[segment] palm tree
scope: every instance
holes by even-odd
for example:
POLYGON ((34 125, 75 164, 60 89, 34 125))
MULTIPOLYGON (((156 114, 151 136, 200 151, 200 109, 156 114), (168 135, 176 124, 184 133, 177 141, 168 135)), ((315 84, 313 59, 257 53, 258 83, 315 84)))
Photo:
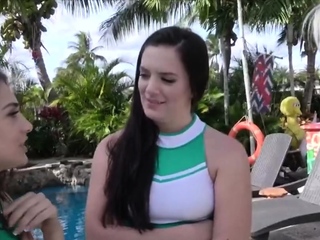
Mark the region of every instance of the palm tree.
POLYGON ((30 69, 21 62, 19 61, 9 61, 6 57, 7 54, 12 50, 12 46, 10 45, 6 42, 1 42, 0 45, 0 70, 5 73, 8 77, 8 79, 9 83, 15 92, 18 93, 23 92, 31 86, 35 85, 35 80, 30 77, 29 72, 30 69))
POLYGON ((21 107, 21 110, 28 120, 33 121, 37 116, 37 111, 40 106, 45 106, 48 102, 48 93, 44 91, 42 87, 38 85, 34 79, 29 75, 29 69, 25 65, 20 62, 8 62, 8 64, 0 69, 7 74, 10 86, 14 92, 21 107))
POLYGON ((0 68, 5 69, 7 69, 10 65, 10 64, 6 58, 6 54, 11 50, 11 48, 10 44, 9 44, 5 42, 1 42, 0 45, 0 68))
POLYGON ((220 53, 219 43, 219 39, 213 34, 209 33, 207 36, 206 41, 209 56, 210 66, 212 68, 216 71, 220 69, 219 66, 218 56, 220 53))
POLYGON ((99 46, 95 47, 92 46, 92 40, 90 34, 81 31, 75 35, 78 41, 74 42, 70 42, 69 44, 69 48, 73 50, 75 50, 75 52, 70 55, 65 62, 69 65, 70 64, 78 64, 82 65, 91 62, 93 63, 98 60, 103 62, 107 62, 104 56, 96 54, 97 51, 103 48, 103 46, 99 46))
POLYGON ((314 7, 318 1, 314 0, 266 0, 261 6, 260 10, 254 13, 253 14, 250 20, 250 25, 260 30, 265 30, 267 25, 283 28, 278 41, 280 44, 287 42, 288 47, 289 61, 290 81, 291 95, 294 88, 294 73, 292 65, 292 47, 296 45, 300 42, 300 49, 303 49, 302 55, 307 56, 308 81, 307 82, 304 93, 304 97, 302 105, 304 111, 309 111, 310 109, 315 77, 315 59, 317 50, 314 44, 306 39, 301 33, 301 30, 304 17, 310 8, 314 7))
MULTIPOLYGON (((228 71, 231 59, 231 46, 235 44, 236 36, 233 31, 234 21, 226 21, 222 18, 217 21, 211 16, 217 16, 217 11, 223 12, 215 7, 206 0, 200 0, 186 1, 182 0, 160 1, 156 0, 118 1, 113 1, 97 1, 110 4, 117 7, 117 12, 110 18, 101 23, 100 29, 102 33, 102 37, 110 40, 110 35, 115 40, 121 39, 133 30, 137 29, 140 30, 155 25, 161 26, 161 25, 169 22, 173 18, 177 18, 179 23, 187 21, 190 24, 200 18, 202 24, 208 26, 211 31, 219 22, 219 35, 222 55, 224 60, 222 77, 224 84, 226 114, 228 114, 228 71), (206 20, 209 16, 211 17, 209 22, 206 20), (226 22, 229 24, 224 24, 226 22)), ((224 17, 231 10, 227 8, 227 11, 224 11, 224 17)))
MULTIPOLYGON (((223 81, 226 118, 226 125, 228 121, 228 98, 229 100, 228 87, 229 71, 231 59, 231 48, 236 44, 237 36, 233 30, 237 20, 237 5, 235 1, 218 0, 214 1, 200 0, 172 0, 168 1, 150 0, 124 1, 126 0, 117 1, 113 0, 97 0, 92 2, 96 3, 96 7, 102 7, 109 4, 117 8, 116 13, 110 18, 101 23, 100 29, 102 33, 102 38, 110 40, 110 36, 115 40, 119 40, 134 30, 139 30, 153 26, 160 26, 169 22, 173 19, 178 19, 176 23, 186 22, 190 25, 196 21, 200 22, 202 26, 210 32, 215 30, 215 34, 219 39, 220 51, 222 55, 223 63, 221 70, 221 86, 223 81)), ((78 4, 74 1, 69 2, 63 1, 67 8, 73 12, 81 10, 87 14, 90 9, 90 4, 86 4, 84 0, 82 4, 78 4)), ((246 0, 243 4, 243 8, 246 13, 257 10, 264 1, 246 0)), ((251 15, 245 14, 245 21, 251 15)))
POLYGON ((31 86, 35 85, 35 81, 31 78, 29 74, 29 70, 26 66, 21 63, 17 62, 12 62, 14 63, 9 63, 8 69, 4 69, 4 71, 6 71, 8 75, 8 79, 10 84, 13 88, 13 90, 17 93, 26 91, 31 86))
MULTIPOLYGON (((41 40, 42 32, 46 32, 47 30, 42 24, 42 18, 49 19, 51 15, 53 15, 57 6, 56 0, 34 1, 26 1, 17 0, 13 1, 8 1, 6 5, 4 3, 1 13, 5 17, 5 21, 1 27, 1 38, 9 45, 22 37, 24 40, 25 49, 30 49, 32 58, 35 64, 39 81, 44 90, 47 91, 51 88, 51 82, 48 75, 42 54, 41 48, 44 47, 41 40)), ((55 93, 52 92, 51 96, 55 98, 55 93)))
POLYGON ((294 78, 293 59, 293 55, 292 57, 293 51, 293 46, 297 46, 298 45, 300 36, 298 35, 299 33, 292 23, 287 23, 283 28, 279 35, 279 39, 277 40, 278 46, 282 45, 282 44, 286 43, 288 48, 288 59, 289 73, 288 78, 289 76, 290 90, 292 96, 296 95, 295 94, 294 85, 294 78))

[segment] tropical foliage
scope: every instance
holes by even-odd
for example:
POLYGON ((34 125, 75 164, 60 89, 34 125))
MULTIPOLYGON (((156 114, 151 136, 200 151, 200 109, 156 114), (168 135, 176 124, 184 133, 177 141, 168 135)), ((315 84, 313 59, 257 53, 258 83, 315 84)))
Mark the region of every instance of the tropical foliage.
POLYGON ((38 77, 43 89, 48 90, 51 86, 51 82, 48 76, 43 57, 41 47, 44 46, 41 40, 42 33, 47 31, 46 27, 42 23, 42 19, 49 19, 55 12, 58 3, 54 0, 25 0, 23 1, 2 1, 7 3, 6 4, 2 3, 1 14, 5 16, 5 20, 1 27, 0 32, 2 40, 8 45, 9 45, 23 37, 25 49, 31 50, 31 56, 36 66, 38 77))
POLYGON ((27 71, 13 63, 9 64, 12 68, 6 70, 10 76, 10 82, 18 97, 23 114, 33 123, 34 129, 29 136, 29 153, 30 157, 45 157, 79 155, 90 155, 99 141, 108 134, 117 130, 122 127, 125 122, 128 112, 131 94, 132 79, 124 72, 117 72, 113 69, 121 64, 125 64, 119 59, 108 62, 101 56, 95 54, 96 47, 91 46, 89 34, 81 32, 76 35, 77 42, 70 42, 70 48, 74 50, 66 59, 65 64, 58 69, 55 77, 53 80, 52 87, 57 94, 57 98, 51 102, 48 97, 50 90, 44 90, 41 86, 34 84, 32 80, 26 75, 27 71))
MULTIPOLYGON (((237 1, 217 0, 218 1, 196 0, 185 1, 173 0, 164 1, 154 0, 120 1, 110 0, 94 0, 95 6, 100 7, 104 4, 116 7, 116 13, 108 19, 101 23, 100 29, 103 37, 110 39, 110 35, 116 40, 121 40, 134 30, 139 30, 153 26, 159 26, 170 23, 182 24, 188 26, 197 21, 209 32, 214 34, 219 40, 220 50, 223 59, 220 77, 220 83, 224 90, 225 108, 225 119, 228 118, 229 110, 229 95, 228 82, 230 78, 229 72, 230 68, 232 47, 234 46, 237 40, 237 36, 234 30, 238 22, 237 5, 237 1)), ((294 95, 294 81, 293 77, 294 73, 292 65, 292 47, 299 46, 301 50, 302 55, 307 57, 307 72, 308 79, 304 91, 304 96, 302 100, 304 111, 310 111, 315 78, 315 59, 317 50, 312 42, 311 44, 301 32, 303 20, 307 13, 312 8, 320 2, 315 0, 242 0, 242 10, 245 24, 259 31, 265 31, 267 27, 277 27, 283 29, 279 37, 279 44, 286 42, 288 46, 290 80, 291 94, 294 95)), ((75 3, 72 8, 68 5, 71 12, 88 9, 89 5, 84 2, 78 4, 75 3)))
MULTIPOLYGON (((51 81, 48 76, 42 55, 45 44, 42 40, 42 33, 48 31, 43 24, 43 19, 49 19, 55 12, 56 7, 61 4, 74 15, 88 15, 110 6, 116 9, 115 14, 101 23, 100 30, 103 39, 121 41, 133 31, 154 26, 158 27, 168 24, 177 24, 188 27, 197 22, 209 32, 206 40, 210 58, 211 74, 210 83, 204 97, 200 103, 197 112, 207 123, 224 132, 228 132, 233 124, 247 114, 243 78, 242 60, 235 59, 235 66, 231 65, 232 50, 238 38, 235 30, 238 24, 237 1, 223 0, 212 1, 204 0, 137 0, 133 1, 115 0, 14 0, 10 1, 0 1, 0 8, 5 21, 0 30, 1 40, 0 45, 1 67, 9 73, 12 86, 16 91, 23 112, 34 125, 34 129, 29 137, 29 157, 38 157, 91 155, 98 141, 105 136, 121 128, 126 120, 130 104, 132 80, 125 72, 115 72, 115 67, 124 63, 119 59, 109 61, 97 52, 103 47, 93 46, 91 36, 84 32, 76 33, 76 42, 70 42, 69 47, 73 52, 66 58, 63 65, 58 68, 56 76, 51 81), (37 70, 39 85, 35 84, 35 80, 31 79, 26 68, 19 63, 9 63, 5 57, 13 43, 20 38, 24 39, 25 48, 30 51, 37 70)), ((306 38, 301 29, 303 20, 307 12, 319 2, 315 0, 242 0, 242 10, 245 24, 258 32, 264 32, 269 28, 280 28, 278 44, 287 44, 289 60, 287 68, 276 65, 274 72, 274 82, 272 110, 267 116, 255 115, 254 120, 266 134, 281 131, 279 127, 279 103, 283 97, 291 94, 299 97, 306 112, 320 110, 319 97, 315 94, 314 85, 319 78, 315 63, 317 50, 313 42, 306 38), (293 68, 292 50, 299 47, 302 56, 307 58, 307 67, 305 71, 295 72, 293 68), (295 91, 300 87, 303 91, 295 91)), ((249 67, 248 71, 251 79, 253 72, 253 64, 257 51, 247 48, 246 55, 249 67)), ((240 136, 243 142, 247 144, 247 136, 240 136)))

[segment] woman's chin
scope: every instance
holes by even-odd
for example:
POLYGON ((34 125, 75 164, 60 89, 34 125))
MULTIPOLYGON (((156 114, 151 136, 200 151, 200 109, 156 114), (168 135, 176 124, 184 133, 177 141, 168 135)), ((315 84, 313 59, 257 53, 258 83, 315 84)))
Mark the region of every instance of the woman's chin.
POLYGON ((11 168, 21 168, 25 167, 28 163, 28 158, 26 154, 20 158, 19 161, 16 161, 17 164, 15 164, 17 165, 11 168))
POLYGON ((150 119, 155 122, 161 122, 161 121, 163 118, 163 116, 158 112, 150 110, 146 110, 144 111, 146 116, 150 119))

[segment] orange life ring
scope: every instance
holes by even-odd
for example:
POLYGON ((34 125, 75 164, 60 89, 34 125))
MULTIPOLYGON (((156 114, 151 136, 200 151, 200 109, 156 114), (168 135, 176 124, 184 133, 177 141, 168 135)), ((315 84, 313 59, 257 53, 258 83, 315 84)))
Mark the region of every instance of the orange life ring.
POLYGON ((257 143, 256 149, 254 153, 250 156, 248 158, 250 165, 253 165, 255 162, 261 151, 262 145, 264 140, 264 136, 261 130, 256 125, 251 122, 246 121, 242 121, 242 122, 237 123, 230 131, 228 135, 234 138, 235 138, 238 132, 242 130, 248 130, 251 132, 255 139, 257 143))

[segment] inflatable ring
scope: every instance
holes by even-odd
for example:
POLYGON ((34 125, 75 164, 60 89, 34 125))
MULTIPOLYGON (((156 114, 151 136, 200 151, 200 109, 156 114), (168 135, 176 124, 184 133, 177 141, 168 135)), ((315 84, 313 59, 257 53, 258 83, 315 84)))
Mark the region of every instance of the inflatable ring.
POLYGON ((261 151, 262 145, 264 140, 264 136, 260 129, 254 124, 250 122, 246 121, 241 121, 243 122, 238 122, 231 130, 228 135, 231 137, 235 138, 238 132, 242 130, 247 130, 251 132, 255 139, 257 143, 257 146, 255 151, 252 155, 248 157, 249 164, 252 165, 254 164, 261 151))

